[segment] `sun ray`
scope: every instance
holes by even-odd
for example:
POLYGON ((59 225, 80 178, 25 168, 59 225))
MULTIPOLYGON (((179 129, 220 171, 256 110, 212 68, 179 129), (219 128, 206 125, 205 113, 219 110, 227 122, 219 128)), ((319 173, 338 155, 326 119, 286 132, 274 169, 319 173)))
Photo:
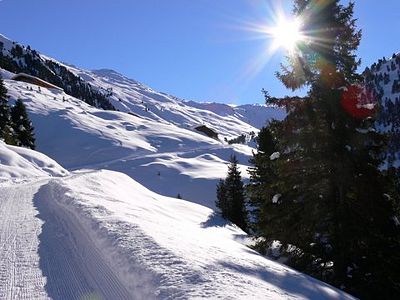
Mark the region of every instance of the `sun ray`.
POLYGON ((273 43, 274 43, 279 47, 284 47, 287 51, 292 52, 296 49, 297 44, 305 38, 300 30, 301 26, 300 21, 296 19, 292 20, 288 19, 284 17, 281 17, 276 25, 267 29, 267 32, 271 35, 273 39, 273 43))
POLYGON ((260 18, 255 17, 252 21, 242 19, 239 17, 228 16, 232 20, 226 26, 233 29, 245 31, 249 33, 240 37, 240 41, 258 40, 263 41, 265 45, 262 51, 252 57, 240 71, 238 78, 242 83, 253 78, 258 75, 269 61, 279 52, 284 51, 289 57, 303 59, 312 62, 313 57, 303 57, 308 53, 312 53, 314 47, 325 48, 332 42, 321 37, 321 33, 322 29, 305 28, 305 23, 315 11, 320 9, 320 5, 316 5, 313 9, 303 12, 305 13, 297 18, 292 17, 285 11, 281 2, 275 1, 268 1, 265 8, 265 15, 260 18), (310 51, 306 50, 308 47, 310 51))

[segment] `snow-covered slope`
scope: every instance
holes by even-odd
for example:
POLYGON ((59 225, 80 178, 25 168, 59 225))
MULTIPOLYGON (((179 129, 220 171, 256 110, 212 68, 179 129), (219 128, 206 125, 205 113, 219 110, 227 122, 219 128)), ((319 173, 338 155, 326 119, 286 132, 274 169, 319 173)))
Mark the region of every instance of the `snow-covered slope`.
MULTIPOLYGON (((92 71, 85 70, 65 64, 22 45, 14 42, 0 34, 0 49, 4 59, 3 68, 20 69, 27 73, 67 88, 72 82, 78 86, 76 93, 67 91, 71 95, 80 95, 80 99, 84 99, 89 103, 93 102, 96 106, 100 106, 97 100, 91 101, 87 100, 88 95, 83 93, 79 86, 89 86, 95 95, 103 95, 106 101, 118 110, 135 114, 158 122, 172 124, 185 128, 192 128, 200 125, 204 125, 215 130, 221 137, 234 138, 242 134, 253 132, 265 124, 269 118, 283 119, 286 112, 280 108, 262 105, 245 105, 235 107, 223 104, 198 103, 191 101, 186 101, 170 95, 156 91, 145 85, 124 76, 112 70, 104 69, 92 71), (75 77, 79 80, 70 81, 70 77, 75 77), (35 61, 34 65, 28 65, 31 60, 35 61)), ((0 67, 2 66, 0 59, 0 67)))
POLYGON ((26 177, 31 178, 31 177, 56 176, 64 176, 68 174, 68 171, 61 167, 58 163, 39 152, 24 148, 7 145, 4 142, 0 141, 0 182, 9 179, 21 179, 26 177))
POLYGON ((275 119, 280 120, 284 119, 286 115, 286 111, 282 108, 278 108, 278 107, 259 104, 231 105, 219 103, 211 102, 212 103, 203 102, 201 103, 192 101, 184 102, 189 105, 197 108, 211 111, 218 115, 223 116, 233 116, 248 124, 259 129, 267 124, 268 120, 275 119))
POLYGON ((134 80, 128 78, 112 70, 104 70, 106 69, 91 71, 82 70, 69 66, 70 70, 101 90, 109 93, 109 99, 114 106, 121 111, 134 113, 162 123, 171 123, 178 126, 191 128, 201 125, 205 125, 215 130, 221 137, 234 138, 241 134, 253 132, 265 125, 270 118, 281 119, 285 118, 285 110, 280 108, 262 105, 251 105, 233 106, 225 104, 213 103, 199 103, 192 101, 184 101, 173 96, 158 92, 134 80))
POLYGON ((167 196, 175 196, 179 194, 184 198, 214 208, 215 186, 218 179, 225 177, 227 162, 231 154, 236 154, 242 166, 242 176, 247 177, 246 168, 253 149, 246 145, 228 145, 227 141, 245 134, 248 138, 257 133, 258 127, 263 125, 271 118, 282 119, 285 114, 283 109, 261 105, 232 106, 223 104, 198 103, 182 100, 167 94, 161 93, 111 70, 89 71, 61 63, 22 45, 17 44, 0 35, 0 40, 3 44, 2 55, 8 60, 3 65, 14 64, 14 69, 23 68, 23 72, 30 72, 38 76, 69 87, 63 80, 72 78, 77 90, 82 86, 90 86, 93 95, 102 95, 120 112, 99 110, 68 94, 25 83, 11 80, 12 73, 2 70, 9 93, 11 103, 20 97, 25 103, 36 130, 37 148, 57 161, 70 170, 84 167, 91 168, 107 168, 125 173, 152 190, 167 196), (204 126, 214 132, 218 137, 213 139, 195 129, 199 126, 204 126), (27 67, 31 59, 35 59, 35 66, 27 67))
POLYGON ((37 149, 56 160, 68 169, 91 168, 99 169, 104 168, 123 172, 152 190, 162 194, 175 197, 178 193, 184 198, 214 208, 215 186, 218 179, 225 177, 227 169, 226 165, 231 154, 236 154, 241 162, 244 177, 246 177, 246 166, 251 155, 252 148, 245 145, 229 145, 221 141, 210 138, 190 128, 183 128, 167 122, 158 122, 150 118, 128 114, 123 112, 100 110, 57 90, 42 88, 27 83, 4 79, 11 105, 16 99, 21 99, 25 104, 36 131, 37 149))
MULTIPOLYGON (((266 116, 280 118, 284 116, 281 110, 263 106, 236 107, 218 104, 202 104, 190 103, 156 91, 112 71, 104 70, 92 72, 65 65, 43 55, 39 55, 40 72, 47 73, 56 81, 71 75, 76 88, 90 86, 91 95, 104 100, 103 95, 120 111, 105 111, 94 107, 61 91, 12 80, 12 74, 1 69, 11 104, 17 99, 24 101, 35 129, 38 150, 50 156, 69 169, 70 173, 42 153, 0 144, 0 299, 223 299, 352 299, 349 295, 273 261, 266 259, 244 245, 248 237, 241 230, 218 217, 212 209, 214 205, 216 180, 225 176, 227 160, 231 154, 236 154, 241 164, 242 174, 246 177, 246 165, 254 149, 247 145, 230 145, 223 140, 254 132, 266 121, 266 116), (195 130, 200 124, 217 132, 219 138, 211 138, 195 130), (190 202, 160 195, 175 196, 179 194, 190 202), (65 74, 58 78, 57 70, 65 74)), ((28 61, 20 55, 16 55, 17 64, 25 65, 28 61)), ((6 40, 3 44, 11 54, 12 42, 6 40)))
MULTIPOLYGON (((215 216, 209 208, 181 200, 160 196, 148 190, 124 174, 108 171, 81 171, 61 179, 44 177, 22 182, 10 181, 3 182, 0 186, 0 299, 199 299, 352 299, 351 297, 323 283, 262 257, 241 243, 246 237, 245 233, 215 216)), ((5 168, 11 175, 13 171, 11 165, 5 168)), ((31 176, 35 176, 36 172, 32 170, 31 176)))
POLYGON ((376 127, 379 131, 387 133, 389 136, 389 143, 387 159, 388 166, 400 167, 400 53, 397 54, 393 54, 392 58, 388 59, 384 58, 380 59, 369 68, 364 71, 365 80, 368 87, 376 92, 379 103, 378 118, 377 117, 376 127))

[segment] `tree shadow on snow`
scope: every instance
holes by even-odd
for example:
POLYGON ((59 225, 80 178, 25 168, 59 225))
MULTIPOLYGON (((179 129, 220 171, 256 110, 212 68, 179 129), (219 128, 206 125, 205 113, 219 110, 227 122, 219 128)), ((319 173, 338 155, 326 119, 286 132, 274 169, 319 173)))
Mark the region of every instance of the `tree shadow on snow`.
POLYGON ((201 227, 203 228, 216 227, 224 227, 231 224, 228 220, 224 219, 221 215, 216 212, 213 212, 213 213, 209 215, 207 220, 205 222, 201 223, 201 227))
POLYGON ((290 269, 282 269, 279 264, 270 267, 264 266, 245 266, 226 261, 220 261, 219 264, 221 267, 226 268, 239 273, 248 275, 262 280, 271 284, 272 285, 282 289, 282 293, 287 294, 288 299, 292 293, 306 299, 318 300, 327 299, 345 299, 342 294, 329 285, 319 281, 302 273, 294 272, 290 269))

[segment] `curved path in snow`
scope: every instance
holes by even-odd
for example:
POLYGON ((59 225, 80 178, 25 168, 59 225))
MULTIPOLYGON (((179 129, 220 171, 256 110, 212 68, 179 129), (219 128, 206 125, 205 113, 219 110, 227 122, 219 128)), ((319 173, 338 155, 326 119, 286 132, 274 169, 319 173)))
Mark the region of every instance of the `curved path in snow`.
POLYGON ((0 299, 116 299, 133 299, 128 290, 118 277, 117 272, 113 270, 107 260, 73 214, 61 208, 48 187, 48 178, 34 182, 17 184, 1 184, 0 190, 0 299))
POLYGON ((11 180, 0 183, 0 300, 29 299, 108 299, 112 300, 135 299, 283 299, 355 299, 324 283, 262 257, 236 241, 245 233, 214 216, 210 209, 185 201, 160 196, 148 190, 124 174, 105 170, 74 174, 65 177, 39 178, 18 182, 11 180))

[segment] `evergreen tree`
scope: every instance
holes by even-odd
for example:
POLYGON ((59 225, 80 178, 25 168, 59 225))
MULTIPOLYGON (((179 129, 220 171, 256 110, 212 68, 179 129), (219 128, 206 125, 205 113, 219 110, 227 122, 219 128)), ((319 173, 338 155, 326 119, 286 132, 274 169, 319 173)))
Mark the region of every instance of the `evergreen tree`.
POLYGON ((348 100, 343 88, 352 89, 359 81, 360 77, 356 72, 359 62, 354 53, 360 42, 361 32, 356 30, 352 2, 345 6, 341 5, 338 0, 317 1, 313 0, 296 0, 294 12, 302 21, 302 31, 307 38, 288 59, 288 65, 282 67, 282 72, 277 75, 287 87, 294 90, 307 84, 310 88, 308 97, 290 108, 287 118, 277 127, 274 136, 279 138, 276 145, 281 157, 268 163, 268 153, 260 154, 261 158, 254 157, 255 166, 252 172, 253 190, 251 196, 264 195, 259 204, 258 231, 264 236, 267 246, 277 239, 282 243, 282 251, 288 258, 288 264, 363 298, 386 299, 400 293, 400 280, 398 271, 400 264, 399 226, 395 223, 398 218, 398 194, 389 194, 393 189, 388 186, 385 176, 379 169, 384 157, 385 138, 372 129, 373 121, 372 117, 361 117, 344 110, 343 102, 348 100), (270 178, 273 173, 274 181, 270 178))
MULTIPOLYGON (((266 127, 261 128, 261 129, 256 140, 257 144, 257 152, 253 154, 253 158, 249 162, 255 167, 250 167, 248 171, 250 175, 250 182, 246 188, 249 204, 249 213, 252 217, 252 223, 249 224, 253 232, 258 236, 265 236, 264 230, 266 225, 265 208, 266 203, 271 200, 274 195, 274 190, 273 185, 276 175, 274 171, 270 157, 277 149, 276 144, 276 140, 273 135, 275 128, 279 123, 275 121, 271 121, 266 127)), ((258 249, 262 252, 266 251, 265 245, 258 245, 258 249)))
POLYGON ((7 90, 4 85, 4 84, 2 79, 0 75, 0 139, 2 139, 5 143, 14 145, 15 144, 14 133, 11 125, 10 113, 10 109, 8 104, 7 95, 7 90))
POLYGON ((247 230, 247 219, 245 205, 245 197, 244 186, 242 181, 240 172, 237 166, 238 162, 237 158, 233 155, 230 159, 230 163, 228 167, 228 172, 227 176, 225 180, 220 180, 217 186, 217 198, 216 205, 221 211, 222 216, 238 226, 239 227, 244 230, 247 230))
POLYGON ((26 108, 22 100, 18 99, 15 104, 11 109, 11 117, 18 146, 22 146, 27 147, 31 149, 35 149, 35 144, 34 129, 26 111, 26 108))
POLYGON ((0 99, 2 99, 2 100, 7 98, 7 90, 4 85, 3 79, 2 78, 0 74, 0 99))
POLYGON ((229 213, 230 209, 229 204, 227 197, 226 192, 225 180, 221 179, 220 179, 217 185, 216 193, 217 195, 216 206, 220 211, 223 218, 228 219, 229 217, 229 213))

